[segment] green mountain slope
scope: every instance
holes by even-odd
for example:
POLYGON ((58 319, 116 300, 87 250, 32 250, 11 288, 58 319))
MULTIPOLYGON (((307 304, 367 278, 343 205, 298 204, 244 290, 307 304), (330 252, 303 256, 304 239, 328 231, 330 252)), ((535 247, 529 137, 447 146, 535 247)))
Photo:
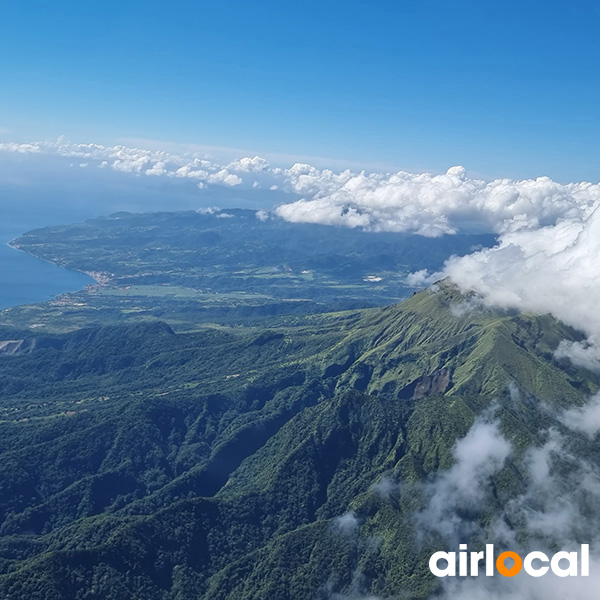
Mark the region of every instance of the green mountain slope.
MULTIPOLYGON (((50 336, 41 333, 2 331, 3 338, 23 341, 0 358, 1 413, 0 425, 0 593, 14 600, 27 599, 281 599, 349 597, 371 594, 384 598, 430 598, 438 584, 426 567, 436 537, 421 537, 415 516, 427 505, 427 482, 454 465, 453 447, 483 414, 492 414, 513 450, 503 467, 491 475, 491 496, 485 510, 473 511, 468 518, 484 530, 509 501, 523 492, 527 479, 522 460, 526 449, 543 443, 548 428, 564 428, 556 416, 562 408, 580 405, 599 386, 598 376, 555 361, 552 354, 561 340, 581 340, 578 333, 547 316, 535 317, 490 311, 444 282, 399 304, 388 308, 310 316, 295 328, 251 329, 208 329, 179 335, 164 324, 123 325, 50 336)), ((598 452, 582 440, 584 453, 598 452)))

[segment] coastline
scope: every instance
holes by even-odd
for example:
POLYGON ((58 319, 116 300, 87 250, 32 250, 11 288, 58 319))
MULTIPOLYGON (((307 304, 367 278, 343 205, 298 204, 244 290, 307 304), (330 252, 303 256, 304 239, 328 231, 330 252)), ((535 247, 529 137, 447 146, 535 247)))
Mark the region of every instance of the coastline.
POLYGON ((10 247, 10 248, 21 252, 36 259, 56 267, 72 273, 77 273, 85 275, 89 277, 97 283, 95 284, 104 285, 110 282, 111 280, 110 274, 96 271, 87 271, 66 267, 42 257, 40 257, 24 249, 20 246, 13 243, 20 238, 16 237, 5 244, 10 247))
POLYGON ((68 268, 29 252, 17 243, 18 237, 5 242, 6 247, 10 248, 2 258, 3 264, 3 279, 0 283, 0 310, 21 305, 41 303, 52 300, 65 293, 74 293, 82 291, 91 286, 104 284, 107 280, 98 273, 91 274, 80 270, 68 268), (21 258, 11 258, 13 250, 18 251, 29 258, 32 262, 25 261, 21 258), (53 271, 42 265, 49 265, 60 271, 53 271))

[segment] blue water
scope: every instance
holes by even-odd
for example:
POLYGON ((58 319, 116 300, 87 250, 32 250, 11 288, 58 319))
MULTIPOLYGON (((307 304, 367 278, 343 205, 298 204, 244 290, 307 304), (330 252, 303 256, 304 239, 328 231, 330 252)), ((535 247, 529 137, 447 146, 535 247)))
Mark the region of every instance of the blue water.
POLYGON ((103 214, 113 208, 111 202, 82 201, 80 195, 74 196, 73 191, 56 189, 56 186, 47 186, 33 185, 19 181, 14 185, 0 184, 0 309, 12 306, 47 301, 63 293, 77 291, 94 282, 92 278, 82 273, 67 270, 8 246, 8 242, 33 229, 49 226, 77 222, 103 214))
POLYGON ((81 273, 72 272, 34 258, 7 246, 2 238, 0 249, 0 309, 15 305, 28 304, 49 300, 62 293, 78 290, 93 282, 92 278, 81 273))
POLYGON ((269 202, 252 190, 239 194, 223 187, 200 192, 194 182, 165 180, 158 177, 139 177, 106 169, 83 169, 70 166, 70 159, 8 155, 0 154, 0 309, 16 305, 46 301, 60 294, 81 289, 93 280, 86 275, 66 270, 11 248, 6 243, 32 229, 78 222, 119 211, 142 212, 162 210, 187 210, 216 205, 222 207, 267 208, 276 201, 272 197, 269 202))
POLYGON ((0 309, 16 305, 46 301, 62 293, 80 290, 93 281, 89 276, 61 268, 9 247, 8 242, 30 230, 43 227, 79 222, 121 210, 136 212, 165 209, 195 208, 200 205, 198 190, 163 189, 151 178, 126 177, 115 173, 68 168, 63 162, 47 159, 42 162, 30 157, 23 158, 1 155, 0 160, 0 309))
POLYGON ((7 242, 16 237, 31 227, 19 230, 15 229, 10 223, 1 223, 0 228, 0 309, 15 305, 35 303, 49 300, 62 293, 79 290, 88 284, 93 283, 93 279, 84 274, 67 270, 38 259, 8 246, 7 242))

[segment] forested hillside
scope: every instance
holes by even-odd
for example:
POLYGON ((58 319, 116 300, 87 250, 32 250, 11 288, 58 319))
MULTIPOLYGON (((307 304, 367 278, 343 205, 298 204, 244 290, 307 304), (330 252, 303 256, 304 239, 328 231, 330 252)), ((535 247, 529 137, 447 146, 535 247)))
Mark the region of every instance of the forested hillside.
MULTIPOLYGON (((491 493, 485 509, 472 508, 469 538, 476 545, 509 501, 520 496, 528 486, 524 457, 527 449, 544 443, 549 428, 565 429, 558 416, 564 408, 581 405, 598 386, 598 377, 555 360, 553 353, 561 339, 579 340, 582 336, 549 317, 534 317, 490 311, 464 297, 448 283, 442 283, 394 307, 308 316, 293 328, 207 328, 182 334, 159 322, 109 326, 53 335, 34 331, 2 330, 4 354, 0 356, 0 573, 0 592, 10 600, 151 599, 289 599, 357 597, 363 593, 385 598, 428 598, 440 583, 430 575, 426 560, 445 533, 422 523, 419 516, 428 505, 432 477, 444 477, 458 460, 454 445, 482 422, 493 423, 511 449, 505 463, 485 479, 491 493)), ((582 436, 577 452, 598 459, 598 449, 582 436)))

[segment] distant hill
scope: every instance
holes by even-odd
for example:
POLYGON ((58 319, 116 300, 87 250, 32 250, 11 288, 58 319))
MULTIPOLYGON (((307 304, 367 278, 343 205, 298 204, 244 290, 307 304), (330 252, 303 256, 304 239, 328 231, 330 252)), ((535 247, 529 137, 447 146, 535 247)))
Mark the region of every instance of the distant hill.
MULTIPOLYGON (((209 294, 243 293, 249 296, 241 300, 271 306, 271 314, 340 310, 391 304, 406 298, 416 289, 406 282, 407 274, 424 269, 438 271, 450 255, 471 253, 473 247, 494 245, 496 236, 462 234, 431 238, 401 233, 377 233, 318 225, 288 223, 279 218, 251 210, 233 209, 219 210, 208 213, 193 212, 131 214, 120 213, 78 224, 38 229, 13 240, 12 245, 36 256, 68 268, 89 273, 110 289, 128 289, 127 298, 136 297, 147 303, 161 293, 160 286, 169 286, 189 291, 179 293, 179 300, 208 302, 207 297, 194 295, 190 290, 209 294), (310 301, 302 306, 289 300, 310 301)), ((229 299, 225 298, 216 303, 221 306, 230 305, 229 299)))

